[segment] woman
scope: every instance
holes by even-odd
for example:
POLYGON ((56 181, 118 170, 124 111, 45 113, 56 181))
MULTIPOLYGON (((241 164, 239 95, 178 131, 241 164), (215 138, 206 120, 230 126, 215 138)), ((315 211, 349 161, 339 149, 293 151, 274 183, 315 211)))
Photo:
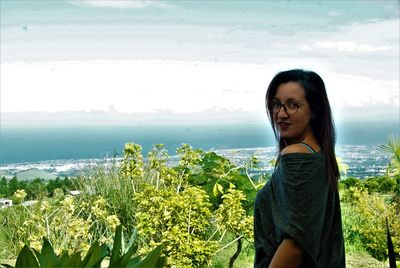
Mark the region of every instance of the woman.
POLYGON ((271 82, 267 90, 266 101, 268 115, 276 138, 279 144, 279 153, 276 166, 271 178, 257 195, 255 203, 254 225, 255 245, 255 260, 254 267, 336 267, 345 267, 345 259, 339 197, 337 184, 339 173, 334 151, 335 135, 332 115, 323 80, 314 72, 295 69, 278 73, 271 82))

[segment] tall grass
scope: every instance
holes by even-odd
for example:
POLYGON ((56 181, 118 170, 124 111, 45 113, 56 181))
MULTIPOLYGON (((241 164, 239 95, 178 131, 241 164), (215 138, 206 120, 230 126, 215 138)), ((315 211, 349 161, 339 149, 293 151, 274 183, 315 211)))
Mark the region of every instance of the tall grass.
POLYGON ((81 177, 76 180, 75 185, 81 192, 85 196, 97 195, 102 197, 107 200, 110 212, 119 216, 120 221, 127 229, 129 236, 134 227, 135 219, 134 215, 135 211, 133 201, 134 192, 135 192, 133 181, 129 178, 120 174, 119 169, 119 163, 114 159, 111 164, 105 164, 92 167, 85 172, 85 176, 81 177))
POLYGON ((18 245, 27 241, 23 241, 21 236, 18 232, 19 227, 23 226, 24 222, 31 218, 29 211, 21 205, 17 205, 4 209, 0 209, 0 259, 9 259, 14 258, 17 256, 19 248, 18 245))

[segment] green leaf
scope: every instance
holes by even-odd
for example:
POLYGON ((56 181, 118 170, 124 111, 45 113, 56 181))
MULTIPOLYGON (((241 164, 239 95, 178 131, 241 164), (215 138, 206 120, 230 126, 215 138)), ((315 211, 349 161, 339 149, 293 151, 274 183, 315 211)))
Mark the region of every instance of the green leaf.
POLYGON ((223 187, 221 184, 217 183, 216 183, 218 190, 221 194, 224 194, 223 187))
POLYGON ((107 256, 107 245, 104 244, 100 246, 98 242, 95 242, 90 248, 85 258, 82 263, 82 266, 86 268, 98 267, 99 268, 101 267, 101 263, 103 259, 107 256))
POLYGON ((213 191, 214 196, 218 196, 218 193, 217 184, 214 184, 213 191))
POLYGON ((114 263, 119 257, 121 252, 122 242, 122 225, 118 225, 115 232, 115 235, 112 252, 111 253, 110 261, 110 265, 114 263))
POLYGON ((140 256, 137 256, 133 258, 128 261, 128 263, 125 268, 135 268, 136 266, 140 261, 140 256))
POLYGON ((111 264, 111 262, 109 268, 115 268, 126 267, 132 255, 136 252, 138 248, 138 245, 135 241, 130 247, 126 253, 121 257, 116 260, 111 264))
POLYGON ((73 267, 83 267, 83 264, 81 258, 80 253, 76 253, 71 256, 69 256, 66 252, 60 259, 60 263, 59 261, 60 267, 68 268, 73 267))
POLYGON ((58 258, 53 249, 49 241, 44 237, 43 238, 43 243, 41 252, 38 256, 39 263, 41 268, 54 267, 58 267, 59 265, 58 261, 59 262, 58 258))
POLYGON ((155 268, 159 267, 163 267, 163 266, 165 262, 165 257, 160 257, 161 252, 162 248, 161 246, 157 246, 157 247, 147 254, 147 256, 134 267, 137 268, 144 268, 151 267, 155 268))
POLYGON ((18 255, 16 262, 15 268, 23 268, 25 267, 34 268, 38 267, 39 268, 39 264, 34 254, 30 248, 26 245, 22 248, 22 249, 18 255))
MULTIPOLYGON (((138 230, 134 229, 128 243, 127 247, 129 248, 136 243, 135 238, 136 240, 137 231, 138 230)), ((135 250, 134 254, 136 252, 135 250)))
POLYGON ((35 256, 37 260, 39 260, 39 256, 42 254, 36 250, 37 249, 32 248, 31 249, 35 256))

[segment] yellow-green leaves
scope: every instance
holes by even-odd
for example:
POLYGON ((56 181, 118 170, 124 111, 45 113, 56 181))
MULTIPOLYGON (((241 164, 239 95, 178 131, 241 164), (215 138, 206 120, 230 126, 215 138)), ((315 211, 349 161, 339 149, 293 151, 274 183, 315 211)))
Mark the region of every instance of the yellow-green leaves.
POLYGON ((349 167, 348 165, 343 162, 342 158, 338 157, 336 157, 336 159, 338 166, 340 175, 345 177, 347 174, 349 167))
MULTIPOLYGON (((196 187, 188 187, 178 193, 172 188, 157 189, 153 186, 147 185, 142 192, 136 194, 134 199, 137 209, 136 217, 137 221, 137 230, 140 237, 149 243, 149 246, 160 245, 164 245, 164 253, 167 257, 167 263, 171 266, 183 267, 192 266, 206 265, 211 258, 213 252, 215 252, 217 245, 215 241, 207 241, 206 233, 211 224, 212 214, 208 196, 206 192, 196 187)), ((143 247, 141 251, 146 252, 150 247, 143 247)))
POLYGON ((18 234, 22 238, 22 242, 27 243, 30 247, 39 251, 42 250, 41 245, 42 237, 46 237, 53 244, 55 252, 60 255, 63 252, 67 252, 71 255, 76 253, 85 255, 94 239, 99 239, 102 243, 111 241, 114 232, 116 227, 119 223, 118 217, 109 213, 105 199, 101 197, 95 198, 90 204, 86 202, 80 202, 70 195, 61 200, 47 201, 40 201, 37 205, 28 207, 31 214, 31 218, 23 223, 18 230, 18 234), (98 235, 93 238, 93 234, 98 235))
POLYGON ((350 187, 349 189, 342 191, 343 200, 346 202, 342 209, 344 233, 346 243, 353 243, 357 242, 356 239, 359 239, 363 247, 375 258, 379 260, 384 260, 387 258, 386 235, 386 226, 385 219, 388 219, 396 252, 400 251, 400 219, 396 211, 396 203, 387 204, 384 197, 376 193, 370 193, 365 189, 361 189, 354 187, 350 187))
POLYGON ((242 205, 242 202, 246 200, 245 195, 239 190, 231 188, 222 196, 223 201, 215 213, 216 217, 215 217, 218 228, 223 231, 226 230, 230 231, 234 233, 236 237, 242 236, 252 240, 253 234, 253 216, 247 216, 245 210, 242 205))
MULTIPOLYGON (((218 196, 224 194, 223 187, 221 184, 217 183, 215 183, 213 188, 213 192, 214 196, 218 196)), ((230 184, 232 185, 231 182, 230 184)))
POLYGON ((13 196, 15 201, 15 203, 20 203, 24 200, 27 195, 27 193, 22 189, 23 190, 17 189, 19 190, 16 190, 13 196))
POLYGON ((390 158, 390 162, 387 168, 387 174, 390 176, 400 176, 400 140, 399 136, 398 136, 392 135, 394 136, 389 137, 387 143, 384 145, 380 145, 379 148, 391 154, 390 158))
POLYGON ((143 157, 141 153, 142 149, 140 145, 132 143, 128 143, 125 145, 124 152, 124 157, 122 161, 120 170, 121 174, 133 180, 142 178, 144 173, 143 168, 143 157))

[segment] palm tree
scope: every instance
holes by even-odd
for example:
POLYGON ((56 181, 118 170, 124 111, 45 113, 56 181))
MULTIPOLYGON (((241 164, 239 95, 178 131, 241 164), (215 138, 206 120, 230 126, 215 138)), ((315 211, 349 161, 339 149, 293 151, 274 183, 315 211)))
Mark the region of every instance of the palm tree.
POLYGON ((400 138, 396 135, 392 135, 394 136, 389 137, 387 143, 388 144, 380 145, 379 146, 380 149, 387 152, 391 154, 390 162, 387 168, 387 175, 391 177, 396 177, 400 175, 400 138))

